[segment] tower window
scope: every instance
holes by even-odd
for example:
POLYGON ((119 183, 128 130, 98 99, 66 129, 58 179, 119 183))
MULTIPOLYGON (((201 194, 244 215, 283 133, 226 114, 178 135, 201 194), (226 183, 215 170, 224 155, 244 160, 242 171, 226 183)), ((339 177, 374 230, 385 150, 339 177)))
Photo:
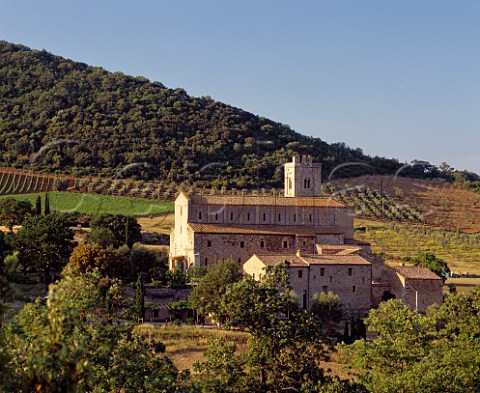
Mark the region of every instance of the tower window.
POLYGON ((261 241, 260 242, 260 247, 263 248, 264 248, 264 244, 265 245, 263 240, 261 241))
POLYGON ((352 288, 352 292, 355 293, 356 289, 356 288, 354 285, 352 288))
POLYGON ((211 247, 212 244, 210 239, 209 241, 208 239, 207 243, 207 247, 211 247))
POLYGON ((208 258, 205 258, 205 265, 208 265, 208 258))
POLYGON ((296 222, 296 215, 294 212, 293 217, 293 221, 296 222))
POLYGON ((320 276, 324 276, 325 272, 325 268, 321 267, 323 268, 320 268, 320 276))
POLYGON ((322 291, 326 293, 327 291, 328 293, 328 286, 323 286, 322 289, 322 291))
POLYGON ((312 214, 310 214, 309 217, 309 221, 312 222, 312 214))
POLYGON ((233 218, 234 216, 233 211, 230 215, 230 218, 233 222, 233 218))
POLYGON ((303 276, 303 272, 304 271, 300 270, 298 272, 298 278, 302 278, 303 276))
POLYGON ((250 221, 250 213, 247 213, 247 220, 250 221))
POLYGON ((202 218, 202 212, 200 211, 198 215, 199 220, 203 219, 202 218))
POLYGON ((305 178, 304 181, 304 187, 305 189, 309 189, 310 187, 310 180, 309 178, 305 178))
POLYGON ((266 219, 266 213, 263 213, 263 220, 265 223, 266 219))
POLYGON ((240 241, 240 247, 243 248, 244 248, 244 241, 240 241))
POLYGON ((215 220, 218 220, 218 213, 216 213, 215 216, 215 220))
POLYGON ((281 215, 279 212, 278 217, 278 221, 281 221, 281 215))
POLYGON ((330 283, 333 283, 333 276, 330 276, 330 280, 329 278, 330 283))
POLYGON ((348 268, 348 275, 351 276, 352 276, 353 272, 353 268, 348 268))
POLYGON ((288 248, 288 241, 284 241, 283 244, 283 248, 288 248))

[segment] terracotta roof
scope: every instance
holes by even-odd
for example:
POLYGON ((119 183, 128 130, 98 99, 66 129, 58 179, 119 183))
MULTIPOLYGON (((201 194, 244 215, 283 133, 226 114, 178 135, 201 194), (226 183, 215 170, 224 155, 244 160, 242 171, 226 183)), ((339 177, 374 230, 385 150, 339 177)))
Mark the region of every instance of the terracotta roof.
POLYGON ((322 206, 320 207, 349 208, 344 204, 330 198, 320 197, 295 197, 273 196, 245 196, 239 195, 235 196, 227 195, 191 195, 187 196, 193 205, 236 205, 243 206, 247 205, 286 206, 315 207, 322 206))
POLYGON ((416 266, 393 266, 392 269, 400 275, 405 278, 416 279, 437 280, 441 280, 441 278, 430 270, 424 267, 416 266))
POLYGON ((273 266, 286 260, 290 262, 291 266, 295 266, 326 265, 372 265, 368 261, 359 255, 326 255, 307 254, 298 256, 297 254, 289 253, 254 253, 255 256, 268 266, 273 266))
POLYGON ((239 234, 266 234, 289 235, 307 235, 314 236, 317 234, 341 234, 344 232, 335 227, 323 227, 301 226, 283 225, 285 226, 275 225, 249 225, 227 224, 212 224, 190 223, 187 226, 196 233, 216 233, 239 234))

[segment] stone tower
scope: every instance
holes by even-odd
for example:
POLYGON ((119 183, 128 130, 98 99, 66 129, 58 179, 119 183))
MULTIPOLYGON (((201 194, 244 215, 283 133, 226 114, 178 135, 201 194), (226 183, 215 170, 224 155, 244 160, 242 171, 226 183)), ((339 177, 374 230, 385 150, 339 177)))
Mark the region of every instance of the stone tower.
POLYGON ((312 162, 311 156, 301 156, 303 157, 294 156, 292 162, 286 163, 284 168, 285 174, 284 195, 287 197, 316 197, 321 196, 321 164, 312 162))

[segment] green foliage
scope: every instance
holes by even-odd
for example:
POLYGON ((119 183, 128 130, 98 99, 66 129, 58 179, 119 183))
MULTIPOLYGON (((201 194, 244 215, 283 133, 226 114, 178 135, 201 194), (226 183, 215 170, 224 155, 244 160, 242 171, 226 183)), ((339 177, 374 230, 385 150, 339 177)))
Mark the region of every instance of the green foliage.
POLYGON ((212 267, 208 267, 205 275, 199 280, 198 284, 194 287, 190 296, 190 300, 194 309, 199 313, 204 315, 208 315, 218 321, 223 322, 225 318, 221 311, 220 302, 221 304, 221 296, 225 293, 227 286, 240 280, 243 276, 237 264, 229 260, 222 260, 212 267))
POLYGON ((130 247, 135 243, 141 241, 141 228, 136 219, 135 218, 118 215, 111 215, 103 214, 94 217, 90 222, 90 226, 92 229, 92 233, 89 239, 90 242, 97 243, 107 247, 110 246, 117 248, 125 244, 130 247), (111 244, 106 245, 104 242, 109 236, 111 244), (95 237, 101 235, 99 239, 95 237), (98 231, 100 228, 101 232, 98 231))
POLYGON ((27 202, 19 201, 11 197, 0 198, 0 224, 6 226, 12 230, 13 226, 21 224, 27 218, 31 217, 32 213, 32 205, 27 202))
POLYGON ((71 392, 93 391, 100 392, 143 391, 156 391, 175 392, 194 391, 186 374, 180 374, 170 360, 158 355, 155 351, 156 346, 136 332, 133 325, 125 324, 114 324, 104 321, 111 320, 112 316, 107 308, 100 312, 98 305, 106 302, 108 297, 114 302, 118 300, 119 292, 118 282, 107 279, 96 273, 78 274, 71 270, 64 272, 66 278, 50 288, 47 304, 39 302, 28 305, 18 314, 16 324, 10 325, 6 332, 5 344, 9 356, 7 365, 10 375, 8 391, 71 392))
POLYGON ((181 269, 177 268, 176 270, 172 272, 173 271, 168 270, 164 273, 162 281, 169 287, 172 288, 183 288, 186 284, 188 280, 187 275, 183 273, 181 269))
MULTIPOLYGON (((300 309, 296 300, 291 296, 286 265, 282 264, 268 271, 261 284, 247 277, 226 286, 225 292, 221 295, 220 306, 222 315, 228 316, 229 324, 251 334, 248 350, 243 353, 236 353, 235 347, 223 341, 216 342, 207 353, 207 360, 202 363, 197 363, 195 367, 199 373, 199 378, 205 392, 238 392, 242 391, 263 392, 297 391, 306 392, 323 392, 333 382, 324 375, 319 363, 322 358, 323 348, 323 340, 317 318, 307 310, 300 309)), ((350 384, 346 383, 345 392, 350 384)))
POLYGON ((5 302, 9 300, 13 292, 14 288, 11 277, 17 267, 18 263, 17 253, 5 257, 0 260, 0 328, 2 322, 4 311, 5 313, 5 302))
POLYGON ((480 345, 480 287, 465 295, 450 295, 441 307, 432 308, 427 315, 418 314, 402 304, 399 300, 391 300, 381 304, 378 310, 372 310, 366 321, 370 331, 377 333, 377 338, 369 341, 361 340, 356 342, 351 346, 342 348, 349 359, 353 359, 353 365, 360 373, 359 379, 371 393, 396 391, 409 392, 472 392, 480 390, 480 378, 477 371, 480 366, 480 355, 478 349, 480 345))
MULTIPOLYGON (((274 170, 277 166, 288 161, 293 154, 310 154, 316 162, 322 162, 326 174, 343 162, 362 162, 371 165, 377 173, 394 174, 402 165, 398 160, 367 156, 359 149, 352 149, 342 143, 328 144, 318 138, 302 136, 285 125, 263 118, 205 97, 191 97, 182 89, 169 89, 160 83, 116 73, 110 73, 100 68, 78 63, 41 51, 34 50, 2 41, 0 45, 0 78, 3 82, 0 109, 0 144, 3 149, 0 162, 9 165, 30 165, 30 161, 45 143, 69 139, 72 143, 55 143, 35 156, 33 169, 45 169, 52 172, 61 170, 92 175, 104 174, 114 176, 120 168, 128 168, 121 174, 127 177, 148 178, 158 177, 179 183, 183 181, 225 182, 230 186, 243 182, 238 187, 255 186, 258 182, 279 187, 282 180, 274 170), (227 162, 227 165, 201 172, 197 170, 212 162, 227 162), (127 165, 144 161, 146 165, 127 165), (273 141, 259 145, 256 141, 273 141)), ((442 173, 430 165, 420 164, 404 170, 401 174, 421 177, 438 176, 442 173)), ((372 172, 367 165, 344 167, 335 173, 342 177, 354 176, 372 172)))
POLYGON ((24 222, 22 229, 18 232, 16 240, 16 245, 19 252, 19 257, 20 263, 24 269, 43 272, 43 278, 46 290, 48 289, 48 285, 51 281, 51 273, 58 272, 62 267, 66 265, 74 247, 73 236, 73 232, 69 227, 68 221, 63 215, 55 214, 47 216, 35 216, 24 222))
POLYGON ((447 277, 450 270, 447 264, 443 259, 439 258, 432 253, 428 252, 420 252, 417 257, 413 259, 413 263, 417 266, 422 266, 427 268, 441 277, 445 280, 447 277))
POLYGON ((334 331, 335 327, 342 319, 342 308, 339 296, 330 291, 327 294, 323 292, 319 293, 315 293, 312 297, 311 308, 311 312, 319 318, 323 326, 325 336, 330 338, 334 331))

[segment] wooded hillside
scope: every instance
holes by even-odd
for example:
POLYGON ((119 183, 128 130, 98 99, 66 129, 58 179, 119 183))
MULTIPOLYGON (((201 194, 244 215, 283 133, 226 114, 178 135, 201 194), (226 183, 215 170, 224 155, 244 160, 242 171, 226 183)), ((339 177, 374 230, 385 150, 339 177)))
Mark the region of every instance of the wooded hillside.
MULTIPOLYGON (((124 177, 133 176, 144 178, 161 177, 174 182, 213 181, 217 186, 242 187, 281 186, 283 178, 283 169, 277 166, 289 160, 293 154, 311 154, 316 162, 324 162, 324 177, 339 164, 355 162, 369 165, 348 165, 337 171, 336 176, 343 177, 356 176, 368 173, 392 174, 403 165, 396 160, 367 156, 359 149, 351 149, 343 143, 328 144, 317 138, 303 136, 287 126, 205 97, 191 97, 182 89, 171 90, 158 82, 153 82, 141 77, 133 77, 65 59, 46 52, 0 41, 0 165, 30 168, 43 171, 112 176, 121 170, 124 177), (140 162, 144 165, 125 166, 140 162), (201 168, 215 162, 205 170, 201 168)), ((426 163, 402 170, 402 176, 433 177, 442 173, 426 163)))

